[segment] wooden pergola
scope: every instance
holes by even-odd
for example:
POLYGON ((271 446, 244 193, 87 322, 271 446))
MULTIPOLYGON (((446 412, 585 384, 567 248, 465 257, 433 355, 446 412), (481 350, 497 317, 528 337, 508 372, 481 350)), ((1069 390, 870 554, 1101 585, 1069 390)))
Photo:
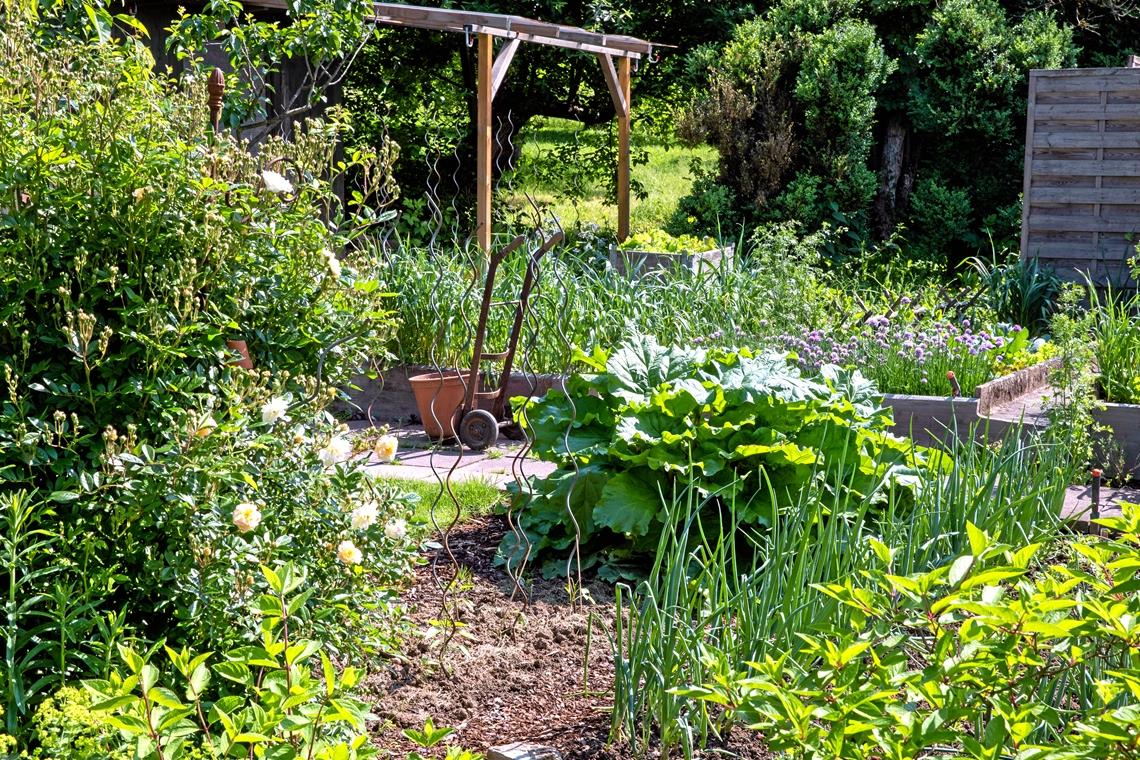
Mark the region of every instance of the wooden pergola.
MULTIPOLYGON (((393 3, 374 3, 373 21, 384 25, 460 33, 478 42, 477 109, 477 211, 476 238, 483 251, 490 251, 492 232, 492 103, 507 74, 509 66, 522 42, 545 45, 596 54, 614 105, 618 121, 617 204, 619 241, 628 237, 630 224, 630 182, 631 62, 651 54, 656 44, 630 36, 592 32, 579 28, 512 15, 445 9, 393 3), (494 49, 495 37, 501 40, 498 52, 494 49)), ((286 0, 254 0, 252 4, 285 10, 286 0)))

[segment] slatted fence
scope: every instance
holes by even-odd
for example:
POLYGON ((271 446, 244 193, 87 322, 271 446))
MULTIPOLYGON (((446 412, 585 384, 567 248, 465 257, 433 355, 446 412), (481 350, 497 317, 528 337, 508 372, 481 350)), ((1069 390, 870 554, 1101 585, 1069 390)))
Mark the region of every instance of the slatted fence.
POLYGON ((1036 70, 1030 73, 1028 101, 1021 252, 1023 258, 1037 257, 1067 279, 1082 282, 1087 275, 1095 284, 1136 287, 1129 275, 1128 259, 1135 255, 1140 238, 1140 68, 1105 68, 1101 69, 1036 70))

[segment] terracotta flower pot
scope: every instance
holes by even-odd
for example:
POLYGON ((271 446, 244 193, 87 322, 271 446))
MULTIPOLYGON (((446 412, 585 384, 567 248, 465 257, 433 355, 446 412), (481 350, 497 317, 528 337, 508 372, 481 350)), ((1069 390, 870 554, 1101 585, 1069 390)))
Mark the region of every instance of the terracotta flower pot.
POLYGON ((467 374, 455 369, 445 369, 440 372, 432 372, 410 377, 409 380, 425 432, 430 438, 437 439, 454 438, 456 418, 463 404, 467 374))
POLYGON ((253 370, 253 364, 250 357, 246 341, 242 340, 227 340, 226 345, 230 350, 239 354, 241 358, 230 361, 228 364, 232 366, 237 366, 249 370, 253 370))

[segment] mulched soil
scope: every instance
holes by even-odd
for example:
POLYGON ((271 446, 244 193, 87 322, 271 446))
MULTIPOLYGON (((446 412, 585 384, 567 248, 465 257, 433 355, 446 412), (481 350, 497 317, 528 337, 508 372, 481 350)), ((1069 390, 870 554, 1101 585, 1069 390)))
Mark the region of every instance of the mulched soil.
MULTIPOLYGON (((448 541, 457 562, 470 571, 469 581, 445 596, 462 625, 439 657, 443 634, 437 621, 445 618, 441 585, 454 576, 451 562, 442 552, 420 570, 404 598, 417 633, 405 648, 406 662, 393 662, 371 675, 364 688, 380 721, 372 735, 381 749, 400 759, 416 747, 401 735, 401 728, 421 729, 429 716, 436 726, 456 729, 450 742, 481 753, 490 747, 524 740, 556 748, 567 760, 615 760, 632 757, 627 747, 608 745, 609 711, 613 672, 606 629, 612 616, 613 589, 600 582, 586 583, 595 606, 577 607, 569 603, 565 580, 529 580, 529 605, 516 592, 515 582, 493 564, 495 549, 507 529, 502 517, 485 517, 470 521, 455 530, 448 541), (594 622, 590 638, 588 690, 583 684, 583 656, 586 649, 591 608, 594 622)), ((752 759, 769 757, 746 730, 741 737, 754 741, 719 753, 752 759)))

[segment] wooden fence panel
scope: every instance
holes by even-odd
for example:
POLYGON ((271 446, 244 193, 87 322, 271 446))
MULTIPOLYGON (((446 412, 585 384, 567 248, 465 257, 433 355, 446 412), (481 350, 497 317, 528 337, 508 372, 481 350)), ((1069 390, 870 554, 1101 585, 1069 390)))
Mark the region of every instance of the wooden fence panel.
POLYGON ((1035 70, 1030 73, 1027 115, 1021 254, 1024 259, 1038 257, 1066 279, 1081 282, 1087 277, 1100 286, 1137 287, 1129 276, 1128 259, 1136 256, 1140 235, 1140 68, 1135 68, 1140 61, 1130 60, 1127 68, 1035 70))

